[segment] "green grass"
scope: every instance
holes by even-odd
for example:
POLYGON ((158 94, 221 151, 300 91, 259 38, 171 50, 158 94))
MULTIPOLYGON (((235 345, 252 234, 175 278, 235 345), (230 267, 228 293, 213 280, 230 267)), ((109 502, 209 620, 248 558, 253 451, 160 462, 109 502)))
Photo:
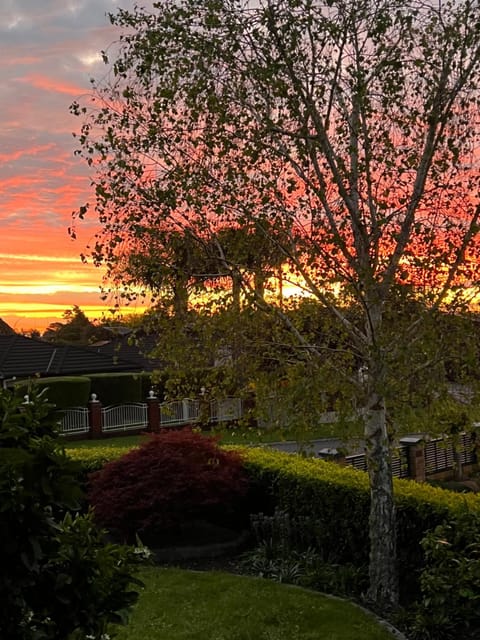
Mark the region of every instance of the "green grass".
POLYGON ((326 597, 321 594, 261 579, 215 572, 197 572, 152 567, 144 570, 140 576, 145 584, 128 626, 119 629, 118 640, 392 640, 394 636, 363 610, 348 602, 326 597))
MULTIPOLYGON (((307 442, 314 439, 330 437, 334 436, 332 425, 321 425, 314 429, 311 429, 304 433, 300 434, 283 430, 269 430, 237 428, 207 431, 204 431, 205 435, 219 435, 221 444, 234 444, 251 445, 283 441, 296 441, 307 442)), ((114 449, 119 448, 130 448, 138 445, 149 436, 133 435, 135 436, 120 436, 95 440, 65 441, 65 448, 70 449, 105 447, 114 449)))
POLYGON ((134 435, 136 436, 113 437, 94 440, 83 440, 73 441, 65 440, 65 450, 102 448, 113 449, 126 449, 126 450, 139 445, 143 441, 149 437, 147 436, 134 435))

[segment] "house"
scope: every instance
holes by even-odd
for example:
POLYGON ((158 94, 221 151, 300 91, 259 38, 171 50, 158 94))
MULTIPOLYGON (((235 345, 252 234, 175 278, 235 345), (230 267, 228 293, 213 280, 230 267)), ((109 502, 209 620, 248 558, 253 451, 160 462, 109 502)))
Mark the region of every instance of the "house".
POLYGON ((90 373, 110 373, 140 371, 144 370, 140 363, 121 357, 115 353, 102 353, 90 348, 48 343, 34 338, 29 338, 13 333, 0 333, 0 380, 15 378, 62 376, 80 375, 90 373))
POLYGON ((7 323, 0 318, 0 335, 15 335, 15 333, 14 329, 10 327, 7 323))
POLYGON ((123 327, 112 327, 108 336, 108 327, 104 327, 103 330, 106 334, 105 339, 90 345, 88 349, 93 350, 100 355, 107 356, 114 359, 126 360, 133 363, 143 371, 151 371, 162 367, 162 361, 158 358, 150 355, 157 346, 158 342, 158 336, 154 334, 148 334, 141 331, 136 331, 133 335, 132 331, 123 327))

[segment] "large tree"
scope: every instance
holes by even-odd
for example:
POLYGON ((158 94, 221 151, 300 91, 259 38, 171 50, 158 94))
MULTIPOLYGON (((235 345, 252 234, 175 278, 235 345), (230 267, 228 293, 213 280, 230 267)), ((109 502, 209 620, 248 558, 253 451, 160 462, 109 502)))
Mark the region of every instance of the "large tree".
MULTIPOLYGON (((385 330, 384 311, 400 285, 407 285, 423 310, 448 305, 456 308, 467 301, 477 282, 479 196, 478 190, 480 39, 480 12, 478 0, 255 0, 164 0, 153 4, 153 12, 119 10, 110 20, 124 30, 107 80, 94 85, 95 109, 74 103, 73 112, 84 117, 78 149, 94 169, 95 207, 103 228, 93 257, 115 269, 122 242, 134 242, 140 229, 163 222, 175 225, 207 245, 226 227, 249 227, 260 218, 287 233, 271 238, 285 257, 285 264, 306 291, 328 309, 348 333, 356 366, 345 372, 356 387, 363 418, 371 488, 370 541, 370 598, 384 608, 397 604, 395 513, 390 458, 389 406, 395 395, 396 362, 409 363, 406 354, 421 317, 413 317, 397 336, 385 330), (363 321, 352 323, 344 310, 346 299, 360 308, 363 321)), ((327 358, 292 325, 298 340, 310 357, 327 358)), ((428 362, 414 362, 415 367, 426 367, 428 362)))

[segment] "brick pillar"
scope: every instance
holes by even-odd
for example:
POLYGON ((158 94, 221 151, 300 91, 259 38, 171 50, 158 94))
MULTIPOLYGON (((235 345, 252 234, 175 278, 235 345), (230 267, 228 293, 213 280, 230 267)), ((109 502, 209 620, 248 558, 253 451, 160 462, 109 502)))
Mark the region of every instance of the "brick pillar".
POLYGON ((160 404, 158 399, 155 395, 153 391, 150 391, 147 400, 148 431, 154 433, 158 433, 160 430, 160 404))
POLYGON ((99 439, 103 437, 102 424, 102 405, 98 400, 96 394, 92 394, 91 399, 88 404, 89 414, 90 439, 99 439))
POLYGON ((409 467, 409 472, 410 478, 419 482, 426 482, 426 473, 425 454, 423 437, 419 436, 408 436, 400 440, 400 444, 408 448, 407 452, 409 467))

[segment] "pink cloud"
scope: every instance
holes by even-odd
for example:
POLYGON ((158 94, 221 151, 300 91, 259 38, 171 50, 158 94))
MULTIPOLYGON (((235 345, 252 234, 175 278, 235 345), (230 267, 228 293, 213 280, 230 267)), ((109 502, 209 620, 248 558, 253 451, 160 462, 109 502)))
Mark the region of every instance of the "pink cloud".
POLYGON ((30 148, 26 148, 18 149, 9 153, 0 153, 0 163, 7 163, 15 161, 25 156, 35 156, 51 150, 55 148, 55 144, 47 144, 45 145, 35 146, 30 148))
POLYGON ((33 75, 24 76, 18 79, 19 82, 26 83, 32 87, 46 91, 51 91, 58 93, 67 94, 73 96, 77 96, 85 92, 85 87, 77 85, 69 84, 58 79, 38 74, 31 74, 33 75))

